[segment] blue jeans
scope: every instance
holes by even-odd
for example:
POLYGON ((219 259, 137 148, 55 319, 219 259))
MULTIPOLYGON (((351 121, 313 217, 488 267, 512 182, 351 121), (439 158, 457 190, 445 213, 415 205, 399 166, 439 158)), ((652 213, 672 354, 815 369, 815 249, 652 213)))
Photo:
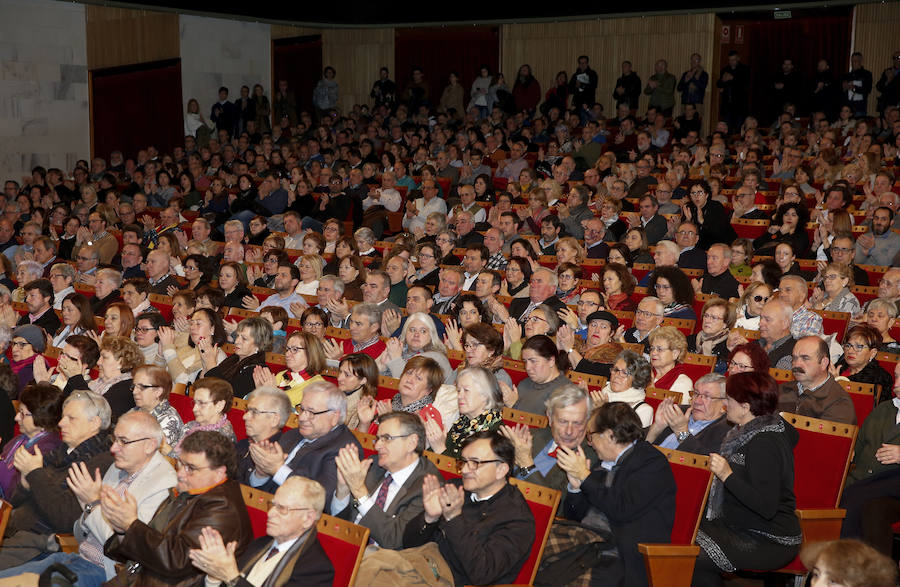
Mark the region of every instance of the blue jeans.
POLYGON ((249 233, 249 224, 250 220, 256 216, 257 214, 252 211, 248 210, 244 210, 233 215, 228 220, 238 220, 242 222, 244 226, 245 231, 249 233))
POLYGON ((55 553, 43 559, 31 562, 0 572, 0 578, 11 578, 27 573, 35 573, 39 575, 50 566, 55 563, 59 563, 65 566, 78 575, 78 579, 74 586, 79 587, 99 587, 107 580, 105 570, 81 557, 78 553, 55 553))

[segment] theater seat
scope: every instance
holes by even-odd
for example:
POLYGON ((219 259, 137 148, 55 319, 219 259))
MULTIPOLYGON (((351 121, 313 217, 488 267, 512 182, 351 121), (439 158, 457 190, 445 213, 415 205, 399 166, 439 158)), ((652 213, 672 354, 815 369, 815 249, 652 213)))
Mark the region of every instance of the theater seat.
POLYGON ((509 426, 514 426, 519 424, 523 424, 530 428, 546 428, 549 424, 547 416, 530 413, 506 407, 502 408, 502 415, 504 423, 509 426))
POLYGON ((676 392, 650 387, 645 389, 645 397, 644 402, 652 407, 655 415, 655 412, 664 399, 670 399, 677 403, 682 399, 682 395, 680 392, 676 392))
POLYGON ((695 544, 696 535, 705 507, 713 476, 709 468, 709 457, 685 452, 657 447, 667 458, 676 483, 676 507, 674 523, 668 544, 638 543, 638 550, 644 556, 650 587, 690 587, 696 557, 700 550, 695 544))
POLYGON ((534 581, 546 542, 561 499, 561 492, 556 490, 513 478, 510 478, 510 483, 516 486, 525 498, 534 517, 535 523, 535 539, 529 557, 517 575, 515 584, 531 585, 534 581))

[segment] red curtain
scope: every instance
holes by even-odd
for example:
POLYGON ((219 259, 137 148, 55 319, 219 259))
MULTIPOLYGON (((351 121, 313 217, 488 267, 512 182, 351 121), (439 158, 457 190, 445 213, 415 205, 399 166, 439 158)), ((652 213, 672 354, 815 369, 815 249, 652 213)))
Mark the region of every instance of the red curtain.
POLYGON ((322 77, 323 72, 322 49, 321 35, 311 35, 277 40, 273 41, 273 87, 269 95, 270 102, 277 89, 279 80, 287 80, 289 89, 293 91, 297 102, 298 114, 303 111, 313 112, 312 96, 315 86, 322 77))
POLYGON ((741 18, 733 19, 722 16, 723 23, 731 26, 731 43, 721 45, 721 64, 727 63, 727 53, 733 49, 740 53, 742 62, 751 67, 751 78, 750 112, 763 117, 759 120, 763 124, 770 124, 776 107, 772 102, 772 89, 773 77, 780 72, 784 58, 792 58, 795 69, 802 76, 805 95, 811 94, 812 84, 818 61, 823 58, 828 61, 836 79, 847 71, 849 64, 852 20, 850 8, 843 7, 823 15, 802 15, 783 20, 774 20, 770 12, 765 18, 753 19, 741 18), (738 44, 738 26, 743 27, 743 43, 738 44))
MULTIPOLYGON (((454 71, 459 75, 461 84, 466 90, 466 100, 472 83, 479 74, 481 64, 485 64, 494 72, 498 71, 500 51, 498 27, 474 26, 469 27, 415 28, 397 29, 395 40, 395 62, 392 76, 401 92, 411 78, 411 71, 415 66, 423 70, 425 80, 430 84, 430 100, 433 105, 438 103, 444 88, 448 85, 449 72, 454 71)), ((515 72, 504 72, 510 88, 515 78, 515 72)))
POLYGON ((135 157, 138 150, 154 144, 160 152, 170 152, 174 146, 183 144, 184 138, 180 59, 91 71, 92 85, 91 99, 94 155, 108 159, 111 151, 120 149, 126 157, 135 157))

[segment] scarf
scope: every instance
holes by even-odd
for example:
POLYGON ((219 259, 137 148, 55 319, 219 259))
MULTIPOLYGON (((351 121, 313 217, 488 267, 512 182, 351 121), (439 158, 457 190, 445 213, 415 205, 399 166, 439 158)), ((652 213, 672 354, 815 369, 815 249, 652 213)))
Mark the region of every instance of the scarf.
POLYGON ((714 335, 708 335, 701 330, 697 335, 696 344, 698 354, 709 356, 715 355, 713 348, 727 339, 729 332, 727 328, 714 335))
POLYGON ((10 359, 10 365, 14 373, 17 374, 25 368, 33 364, 36 359, 39 355, 37 353, 28 358, 18 361, 10 359))
POLYGON ((687 305, 676 302, 673 302, 664 308, 664 315, 667 316, 674 313, 682 310, 689 307, 687 305))
POLYGON ((105 395, 114 384, 130 379, 131 379, 131 372, 125 372, 119 374, 119 375, 110 379, 101 379, 99 378, 88 383, 90 390, 100 395, 105 395))
POLYGON ((660 389, 669 390, 675 382, 679 375, 685 373, 685 367, 682 363, 677 363, 664 375, 657 380, 654 384, 654 386, 660 389))
POLYGON ((476 432, 487 430, 491 430, 497 424, 502 422, 502 415, 499 409, 493 409, 479 415, 473 419, 461 414, 455 423, 452 425, 447 433, 447 441, 446 454, 456 457, 459 456, 461 442, 476 432))
POLYGON ((417 413, 423 408, 433 403, 433 398, 430 394, 405 406, 402 405, 400 394, 396 393, 391 400, 391 406, 393 411, 400 411, 410 413, 417 413))
MULTIPOLYGON (((768 432, 785 433, 785 423, 778 413, 758 416, 743 426, 733 426, 726 435, 719 451, 720 455, 730 462, 730 457, 737 454, 739 450, 749 443, 757 435, 768 432)), ((713 477, 705 516, 709 520, 714 520, 722 516, 722 510, 725 492, 723 482, 717 477, 713 477)))
POLYGON ((619 306, 629 299, 629 295, 624 293, 608 295, 608 306, 610 310, 618 310, 619 306))

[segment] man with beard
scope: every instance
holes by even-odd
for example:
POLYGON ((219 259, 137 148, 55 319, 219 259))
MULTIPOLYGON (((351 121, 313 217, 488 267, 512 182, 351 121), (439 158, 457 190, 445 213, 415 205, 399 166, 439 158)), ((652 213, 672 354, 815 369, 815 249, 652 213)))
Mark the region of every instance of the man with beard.
POLYGON ((780 387, 778 410, 816 418, 855 425, 857 421, 854 405, 849 395, 832 376, 829 371, 831 363, 827 344, 820 337, 808 336, 797 341, 792 350, 792 365, 791 370, 796 380, 783 383, 780 387))
POLYGON ((900 250, 900 234, 895 233, 890 229, 894 218, 894 211, 884 206, 876 209, 873 215, 871 232, 861 235, 857 240, 856 245, 855 264, 862 265, 891 266, 900 250))

